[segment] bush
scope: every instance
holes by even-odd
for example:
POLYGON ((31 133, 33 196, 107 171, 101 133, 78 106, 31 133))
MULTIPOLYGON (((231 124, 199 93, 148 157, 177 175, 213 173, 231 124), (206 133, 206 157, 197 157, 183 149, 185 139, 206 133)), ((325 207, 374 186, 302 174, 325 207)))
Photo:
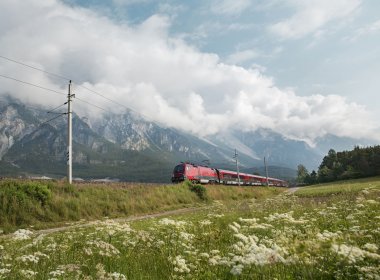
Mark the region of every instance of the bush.
POLYGON ((198 197, 202 200, 207 200, 207 191, 205 187, 199 184, 194 184, 196 185, 191 184, 189 185, 188 183, 189 187, 190 191, 191 191, 197 194, 198 197))
POLYGON ((8 201, 15 200, 21 205, 25 203, 30 200, 38 201, 43 207, 47 203, 51 196, 51 192, 48 186, 41 184, 38 182, 27 182, 5 181, 1 186, 0 191, 0 195, 1 201, 8 201))

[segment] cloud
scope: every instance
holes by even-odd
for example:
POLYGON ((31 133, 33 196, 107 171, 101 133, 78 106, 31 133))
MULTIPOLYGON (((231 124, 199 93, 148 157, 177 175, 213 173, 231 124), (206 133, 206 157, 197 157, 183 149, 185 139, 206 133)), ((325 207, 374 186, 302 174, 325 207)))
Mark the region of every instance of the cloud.
POLYGON ((356 30, 353 35, 345 38, 345 40, 352 42, 355 41, 361 37, 364 36, 380 32, 380 20, 375 21, 363 27, 356 29, 356 30))
POLYGON ((226 61, 231 64, 240 64, 253 59, 254 58, 258 57, 260 55, 254 50, 245 50, 243 51, 239 51, 229 55, 226 61))
POLYGON ((289 0, 287 3, 297 11, 290 17, 282 21, 276 23, 270 26, 268 30, 284 39, 297 39, 318 31, 329 23, 341 19, 345 18, 351 15, 361 6, 361 0, 336 0, 332 1, 328 0, 312 0, 308 1, 296 0, 289 0))
MULTIPOLYGON (((0 5, 0 53, 4 56, 19 60, 42 69, 68 76, 77 82, 74 88, 75 96, 114 112, 120 112, 124 109, 80 87, 84 86, 135 110, 155 121, 202 136, 208 135, 233 128, 252 130, 262 127, 276 130, 289 138, 305 140, 312 144, 314 139, 329 133, 340 136, 361 137, 380 137, 374 133, 379 130, 365 109, 337 95, 315 95, 307 97, 297 96, 295 91, 277 88, 271 77, 263 75, 258 68, 246 68, 224 63, 215 54, 202 52, 182 40, 169 35, 171 20, 164 16, 154 15, 138 25, 129 26, 125 23, 117 23, 90 10, 68 6, 59 1, 17 0, 3 0, 0 5)), ((65 97, 0 78, 1 92, 8 93, 29 103, 56 106, 65 102, 65 97)), ((57 90, 65 94, 68 90, 66 82, 3 60, 0 66, 0 73, 57 90)), ((76 99, 73 105, 74 111, 81 115, 90 114, 100 116, 102 112, 76 99)))
POLYGON ((231 16, 232 15, 238 15, 242 13, 244 11, 252 5, 250 4, 252 4, 250 0, 223 0, 221 1, 215 1, 213 2, 211 7, 211 11, 216 14, 231 16))

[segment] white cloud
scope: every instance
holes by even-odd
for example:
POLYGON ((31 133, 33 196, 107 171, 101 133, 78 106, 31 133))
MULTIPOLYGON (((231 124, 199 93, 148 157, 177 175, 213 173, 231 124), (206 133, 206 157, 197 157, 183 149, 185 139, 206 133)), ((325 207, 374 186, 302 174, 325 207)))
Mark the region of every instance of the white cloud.
POLYGON ((254 50, 246 50, 242 51, 238 51, 228 56, 227 60, 226 61, 231 64, 240 64, 253 59, 254 58, 258 57, 260 55, 254 50))
POLYGON ((296 12, 290 17, 274 24, 269 27, 270 31, 284 39, 297 39, 309 34, 317 32, 327 24, 333 21, 345 18, 353 14, 360 7, 362 0, 336 0, 332 1, 328 0, 311 0, 307 1, 299 0, 288 0, 288 4, 292 7, 296 9, 296 12))
POLYGON ((380 32, 380 20, 378 20, 374 22, 365 26, 357 29, 352 36, 344 38, 346 39, 344 40, 352 41, 350 42, 355 41, 361 37, 364 36, 380 32))
POLYGON ((137 4, 148 3, 152 0, 112 0, 112 3, 117 6, 127 6, 137 4))
POLYGON ((238 15, 242 13, 244 11, 251 6, 252 2, 249 0, 217 0, 219 1, 214 1, 211 7, 211 11, 214 13, 224 15, 230 15, 228 16, 234 15, 238 15))
MULTIPOLYGON (((317 95, 306 97, 297 96, 293 91, 280 89, 276 87, 271 78, 263 75, 258 68, 248 69, 222 63, 217 55, 201 52, 179 39, 168 36, 170 22, 166 17, 154 15, 139 25, 131 27, 125 24, 119 24, 86 9, 69 7, 57 1, 41 1, 3 0, 0 5, 0 53, 5 56, 16 59, 43 69, 69 76, 84 86, 107 96, 131 108, 156 121, 203 136, 234 127, 251 130, 261 127, 273 129, 293 139, 302 139, 311 143, 317 137, 329 133, 340 136, 363 137, 380 137, 373 132, 378 129, 364 108, 349 102, 342 97, 333 95, 327 96, 317 95)), ((65 96, 60 97, 56 95, 9 81, 0 78, 0 87, 2 92, 7 92, 27 102, 54 106, 65 102, 65 96)), ((0 65, 0 74, 11 76, 61 91, 65 93, 67 86, 66 82, 48 77, 42 73, 3 61, 0 65)), ((115 105, 77 86, 74 92, 78 97, 99 105, 111 111, 124 110, 115 105)), ((76 100, 74 104, 74 110, 82 115, 94 113, 94 109, 76 100)))

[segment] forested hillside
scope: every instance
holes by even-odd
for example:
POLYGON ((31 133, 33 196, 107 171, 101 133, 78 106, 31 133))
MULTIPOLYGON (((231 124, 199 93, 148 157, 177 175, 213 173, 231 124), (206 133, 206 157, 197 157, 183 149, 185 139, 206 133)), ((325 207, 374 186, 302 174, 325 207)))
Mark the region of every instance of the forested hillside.
POLYGON ((302 165, 298 165, 298 175, 297 179, 299 184, 313 184, 321 182, 329 182, 338 180, 360 178, 380 175, 380 145, 376 146, 363 148, 356 147, 351 151, 336 152, 335 150, 331 149, 325 157, 319 167, 317 172, 313 170, 310 174, 306 168, 302 165))

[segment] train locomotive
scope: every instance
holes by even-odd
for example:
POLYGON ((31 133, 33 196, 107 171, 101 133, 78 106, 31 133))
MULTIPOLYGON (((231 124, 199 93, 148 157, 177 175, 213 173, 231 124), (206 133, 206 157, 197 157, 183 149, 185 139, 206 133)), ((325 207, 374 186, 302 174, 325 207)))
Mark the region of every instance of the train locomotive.
MULTIPOLYGON (((240 180, 240 185, 253 186, 267 185, 267 178, 262 176, 250 174, 242 173, 239 172, 239 179, 238 177, 238 173, 234 171, 213 168, 206 166, 197 165, 192 163, 181 163, 174 168, 171 180, 174 184, 186 180, 188 180, 194 183, 211 184, 238 185, 240 180)), ((286 181, 274 178, 268 178, 268 185, 273 186, 277 186, 286 187, 289 185, 286 181)))

